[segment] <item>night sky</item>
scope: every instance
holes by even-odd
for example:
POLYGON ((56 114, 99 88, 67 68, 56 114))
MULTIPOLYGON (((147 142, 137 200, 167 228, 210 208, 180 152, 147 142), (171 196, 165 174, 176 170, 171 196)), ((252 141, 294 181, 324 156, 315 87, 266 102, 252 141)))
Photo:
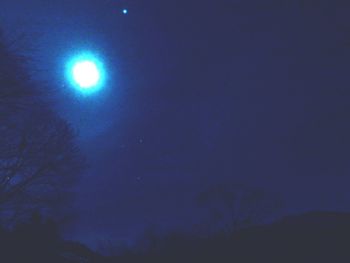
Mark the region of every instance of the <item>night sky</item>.
POLYGON ((277 195, 284 203, 284 214, 307 210, 350 210, 350 164, 350 93, 349 89, 350 29, 350 5, 347 1, 279 0, 201 0, 128 0, 0 0, 0 24, 9 36, 28 34, 33 76, 50 84, 49 99, 55 109, 79 131, 79 143, 90 164, 76 188, 76 219, 67 228, 67 236, 90 244, 102 239, 133 241, 151 225, 164 231, 189 228, 201 220, 195 198, 198 193, 216 184, 242 184, 263 189, 277 195), (68 58, 81 50, 91 50, 99 55, 105 63, 107 80, 103 88, 92 96, 80 96, 72 90, 64 75, 64 66, 68 58))

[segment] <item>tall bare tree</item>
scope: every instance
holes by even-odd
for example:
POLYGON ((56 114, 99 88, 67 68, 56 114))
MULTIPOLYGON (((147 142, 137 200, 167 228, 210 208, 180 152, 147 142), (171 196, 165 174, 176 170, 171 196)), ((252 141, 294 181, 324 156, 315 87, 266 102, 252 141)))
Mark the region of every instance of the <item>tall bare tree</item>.
POLYGON ((42 99, 44 85, 32 79, 25 68, 23 57, 9 50, 0 35, 0 212, 1 218, 9 218, 33 209, 45 209, 64 199, 68 192, 69 187, 76 179, 83 166, 83 161, 75 140, 75 134, 69 124, 57 115, 42 99))

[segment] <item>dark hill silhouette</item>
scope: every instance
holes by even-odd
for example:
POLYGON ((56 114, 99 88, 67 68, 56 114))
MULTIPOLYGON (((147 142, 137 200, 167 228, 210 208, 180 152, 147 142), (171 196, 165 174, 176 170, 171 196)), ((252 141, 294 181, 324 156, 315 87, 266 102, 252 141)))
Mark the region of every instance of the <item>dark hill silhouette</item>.
POLYGON ((289 216, 282 218, 283 219, 277 222, 280 224, 291 224, 295 225, 300 224, 310 224, 315 225, 315 224, 324 226, 333 225, 337 224, 342 223, 346 224, 350 222, 350 213, 338 212, 337 212, 315 211, 314 212, 310 212, 300 215, 289 216))
POLYGON ((177 233, 161 238, 156 242, 157 246, 144 249, 137 249, 114 253, 120 256, 110 257, 103 256, 76 242, 63 240, 59 235, 54 221, 41 218, 36 214, 31 221, 19 225, 12 230, 0 229, 0 262, 12 263, 23 262, 43 262, 58 263, 99 262, 142 263, 149 262, 156 263, 165 262, 169 263, 196 262, 205 263, 213 262, 217 263, 242 262, 350 262, 350 253, 349 249, 350 237, 350 214, 334 212, 313 212, 300 215, 288 216, 269 225, 264 225, 247 228, 231 234, 224 233, 203 238, 177 233))
POLYGON ((17 225, 12 231, 0 228, 0 262, 9 263, 34 262, 66 263, 71 262, 106 262, 105 258, 81 244, 75 242, 63 240, 58 234, 56 224, 50 220, 44 220, 40 217, 35 217, 34 220, 17 225))
POLYGON ((289 216, 269 225, 264 225, 252 227, 227 235, 218 235, 206 238, 193 238, 184 235, 182 236, 177 235, 169 236, 157 243, 163 244, 155 250, 142 253, 129 254, 123 257, 115 258, 115 262, 210 262, 226 263, 231 262, 350 262, 350 252, 349 248, 350 238, 350 214, 334 212, 313 212, 300 215, 289 216))
POLYGON ((273 224, 266 226, 261 226, 244 230, 233 236, 231 240, 236 252, 235 258, 243 259, 249 262, 257 262, 263 258, 270 262, 345 262, 350 262, 350 255, 348 247, 350 240, 350 214, 333 212, 314 212, 296 216, 289 216, 273 224))

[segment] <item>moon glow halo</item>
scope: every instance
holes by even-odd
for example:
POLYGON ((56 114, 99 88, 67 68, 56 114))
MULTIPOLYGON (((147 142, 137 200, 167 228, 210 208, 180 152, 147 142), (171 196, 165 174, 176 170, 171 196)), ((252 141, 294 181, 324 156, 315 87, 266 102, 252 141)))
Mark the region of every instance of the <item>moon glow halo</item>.
POLYGON ((66 66, 66 73, 67 77, 73 88, 81 93, 85 95, 89 95, 101 89, 105 81, 105 73, 104 66, 100 59, 90 53, 85 52, 75 56, 71 58, 68 62, 66 66))

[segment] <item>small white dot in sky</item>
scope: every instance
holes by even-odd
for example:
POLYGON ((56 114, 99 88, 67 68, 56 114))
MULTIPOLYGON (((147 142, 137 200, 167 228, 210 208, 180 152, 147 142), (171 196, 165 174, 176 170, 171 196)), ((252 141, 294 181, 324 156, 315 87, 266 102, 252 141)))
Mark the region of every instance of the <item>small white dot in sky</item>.
POLYGON ((123 9, 122 13, 123 11, 123 14, 127 14, 128 12, 128 10, 127 9, 123 9))

